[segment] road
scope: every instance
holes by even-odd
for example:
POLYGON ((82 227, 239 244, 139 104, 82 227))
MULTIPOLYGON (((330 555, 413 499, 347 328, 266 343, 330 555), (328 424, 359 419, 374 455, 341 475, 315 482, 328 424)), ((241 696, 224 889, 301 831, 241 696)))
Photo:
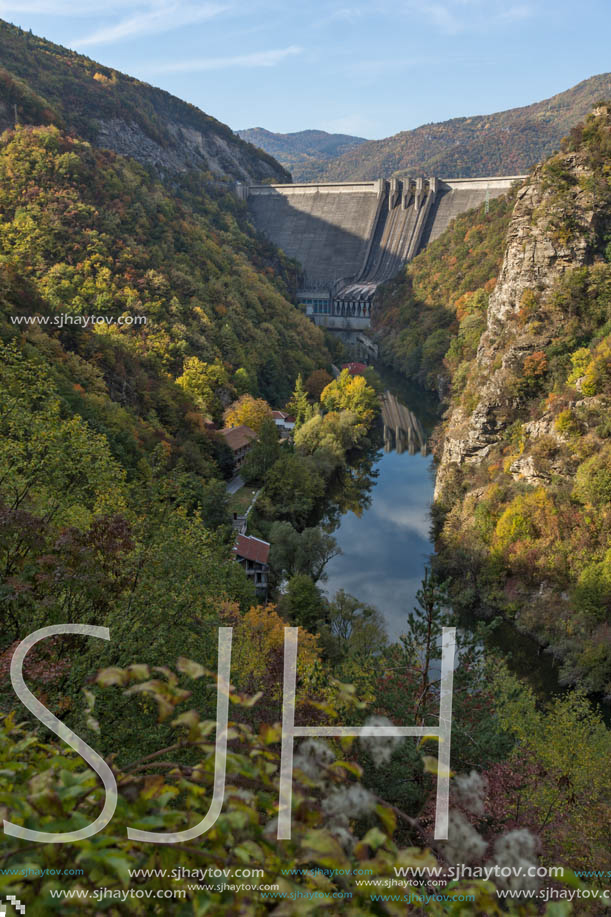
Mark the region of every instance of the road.
POLYGON ((226 487, 227 493, 231 495, 236 493, 239 489, 243 487, 245 483, 241 476, 238 474, 233 477, 229 482, 228 480, 226 487))

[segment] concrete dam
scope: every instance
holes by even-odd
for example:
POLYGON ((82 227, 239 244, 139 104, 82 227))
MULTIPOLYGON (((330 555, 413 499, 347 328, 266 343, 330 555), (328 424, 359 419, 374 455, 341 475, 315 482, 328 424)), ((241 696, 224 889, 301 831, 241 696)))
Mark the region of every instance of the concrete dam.
POLYGON ((504 193, 526 176, 510 176, 449 180, 430 178, 377 180, 369 182, 268 185, 237 185, 238 196, 247 202, 249 212, 257 228, 302 267, 299 300, 316 323, 337 331, 364 331, 370 327, 371 311, 377 286, 392 277, 430 242, 437 238, 457 215, 504 193))

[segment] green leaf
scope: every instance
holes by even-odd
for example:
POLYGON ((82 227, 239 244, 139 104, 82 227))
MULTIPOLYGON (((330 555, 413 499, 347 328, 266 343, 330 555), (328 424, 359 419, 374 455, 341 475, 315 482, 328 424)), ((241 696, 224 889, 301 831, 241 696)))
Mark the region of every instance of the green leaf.
POLYGON ((374 851, 384 844, 388 838, 385 834, 376 827, 372 827, 363 838, 362 842, 370 846, 374 851))

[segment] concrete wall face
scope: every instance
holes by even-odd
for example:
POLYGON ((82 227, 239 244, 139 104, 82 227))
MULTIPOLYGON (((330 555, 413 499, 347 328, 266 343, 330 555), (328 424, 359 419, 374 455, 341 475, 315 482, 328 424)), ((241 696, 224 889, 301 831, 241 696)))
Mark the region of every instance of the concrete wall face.
POLYGON ((304 285, 311 288, 329 287, 339 278, 353 276, 361 266, 376 215, 378 200, 376 182, 365 188, 357 185, 339 189, 335 186, 322 187, 311 186, 312 192, 289 191, 267 187, 263 193, 251 190, 248 199, 249 210, 257 227, 291 257, 299 261, 304 270, 304 285))
MULTIPOLYGON (((257 228, 291 257, 297 260, 303 268, 302 285, 312 300, 309 311, 317 323, 334 327, 338 313, 344 317, 347 310, 337 306, 338 302, 372 301, 378 284, 391 278, 424 247, 439 236, 456 216, 504 193, 517 181, 523 180, 526 176, 510 176, 469 179, 393 179, 386 181, 348 183, 252 186, 240 189, 241 196, 247 200, 249 211, 257 228), (312 291, 328 292, 329 308, 320 307, 312 296, 312 291)), ((369 326, 370 317, 364 318, 360 307, 354 331, 369 326)))

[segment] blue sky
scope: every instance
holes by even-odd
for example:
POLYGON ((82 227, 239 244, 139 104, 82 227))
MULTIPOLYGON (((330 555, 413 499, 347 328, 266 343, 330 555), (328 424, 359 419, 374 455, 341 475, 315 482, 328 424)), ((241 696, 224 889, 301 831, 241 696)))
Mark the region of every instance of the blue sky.
POLYGON ((171 92, 236 128, 259 126, 283 132, 315 128, 379 138, 426 123, 458 116, 489 113, 544 99, 592 75, 610 70, 611 5, 608 0, 469 0, 355 0, 310 0, 306 3, 274 0, 21 0, 0 0, 0 17, 171 92))

